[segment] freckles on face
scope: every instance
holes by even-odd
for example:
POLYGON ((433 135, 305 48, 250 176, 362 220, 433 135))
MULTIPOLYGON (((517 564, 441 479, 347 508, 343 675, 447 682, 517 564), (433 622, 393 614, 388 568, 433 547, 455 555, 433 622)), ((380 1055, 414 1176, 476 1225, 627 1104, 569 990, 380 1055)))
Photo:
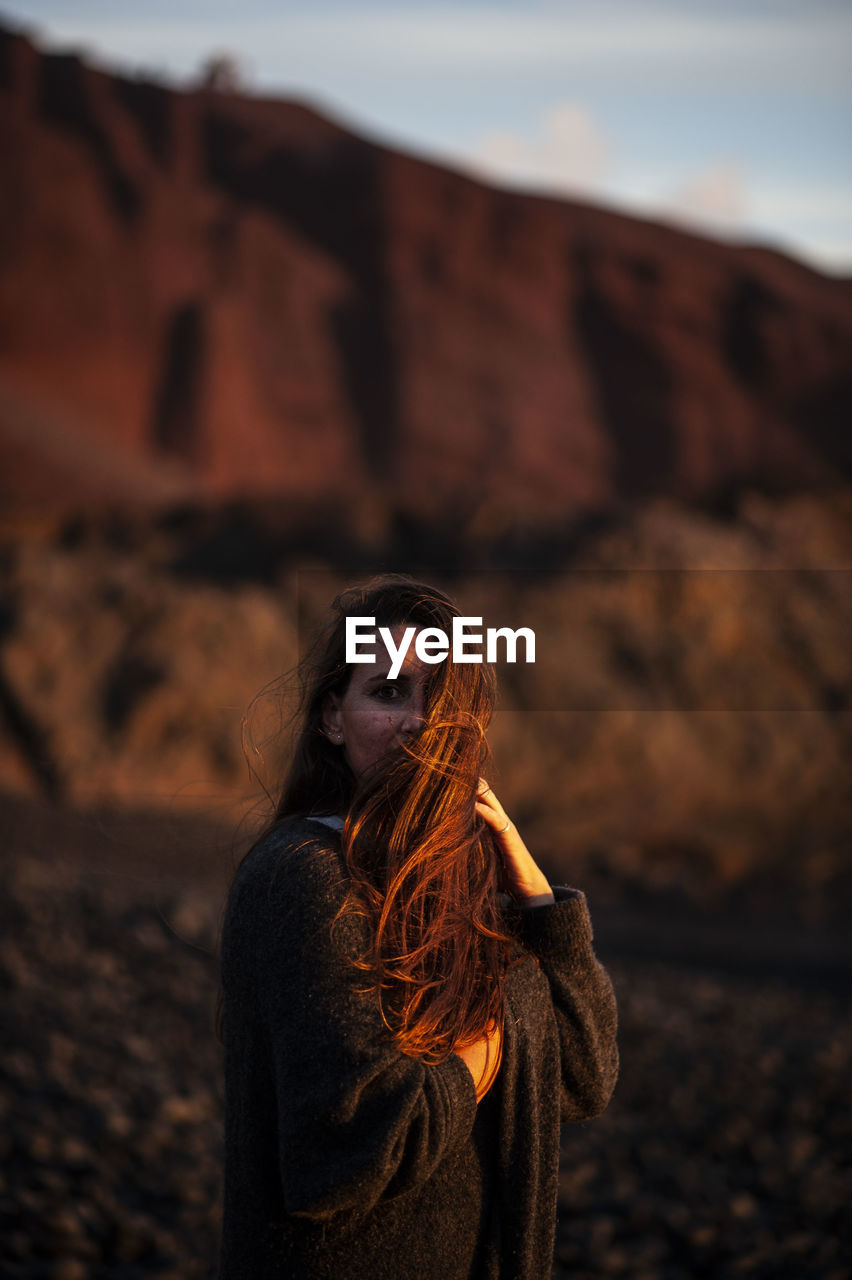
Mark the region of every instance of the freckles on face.
MULTIPOLYGON (((405 737, 418 733, 423 724, 425 684, 429 669, 415 656, 413 641, 396 679, 388 679, 391 662, 382 644, 377 647, 378 661, 354 667, 346 693, 341 697, 331 699, 324 715, 324 727, 341 745, 356 778, 364 774, 405 737)), ((395 644, 400 643, 404 628, 391 628, 395 644)))

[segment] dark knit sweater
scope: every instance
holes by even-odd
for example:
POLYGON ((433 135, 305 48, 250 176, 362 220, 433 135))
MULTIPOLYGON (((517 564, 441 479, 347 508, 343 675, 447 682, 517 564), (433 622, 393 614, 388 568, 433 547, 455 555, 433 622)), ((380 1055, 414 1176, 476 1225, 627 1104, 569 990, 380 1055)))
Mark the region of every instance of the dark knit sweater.
POLYGON ((561 1120, 583 1120, 604 1110, 617 1075, 616 1010, 610 979, 593 954, 590 919, 582 892, 555 888, 556 902, 526 910, 507 908, 506 921, 526 950, 507 975, 503 1059, 496 1082, 478 1107, 471 1073, 457 1054, 436 1066, 402 1055, 387 1036, 373 995, 357 991, 363 980, 350 962, 362 950, 364 924, 348 913, 330 929, 347 887, 338 834, 310 821, 288 821, 253 850, 237 872, 228 902, 222 940, 225 1046, 225 1180, 220 1280, 470 1280, 542 1280, 550 1276, 554 1237, 561 1120))

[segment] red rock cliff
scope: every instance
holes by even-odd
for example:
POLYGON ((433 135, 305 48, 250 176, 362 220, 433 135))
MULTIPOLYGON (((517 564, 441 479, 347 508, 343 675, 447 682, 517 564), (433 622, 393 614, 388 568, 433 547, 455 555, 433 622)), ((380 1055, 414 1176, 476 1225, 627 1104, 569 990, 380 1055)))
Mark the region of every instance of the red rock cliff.
POLYGON ((748 483, 794 489, 849 475, 852 386, 852 287, 768 250, 727 245, 590 206, 506 192, 362 139, 297 103, 168 88, 101 72, 71 55, 42 53, 22 35, 0 31, 0 130, 4 195, 0 215, 0 494, 4 503, 139 499, 274 492, 330 498, 380 492, 430 519, 462 510, 485 529, 510 517, 541 524, 618 500, 663 493, 691 501, 748 483))

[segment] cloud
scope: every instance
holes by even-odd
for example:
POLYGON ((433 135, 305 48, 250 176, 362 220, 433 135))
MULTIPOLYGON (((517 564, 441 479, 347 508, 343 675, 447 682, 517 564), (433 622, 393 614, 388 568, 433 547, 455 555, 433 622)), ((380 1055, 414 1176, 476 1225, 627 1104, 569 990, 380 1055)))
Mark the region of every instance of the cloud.
POLYGON ((669 219, 686 225, 721 234, 741 231, 746 221, 748 201, 745 175, 739 165, 733 161, 719 160, 662 196, 658 211, 669 219))
POLYGON ((812 261, 821 270, 849 274, 852 270, 852 185, 841 177, 832 182, 783 182, 752 172, 748 173, 736 162, 721 159, 656 199, 645 198, 643 213, 714 235, 773 243, 788 252, 812 261))
POLYGON ((590 113, 577 103, 565 102, 553 106, 541 117, 534 133, 526 137, 510 131, 495 131, 484 135, 469 156, 470 165, 490 178, 506 183, 545 188, 561 192, 593 193, 600 188, 610 168, 613 151, 612 143, 590 113))

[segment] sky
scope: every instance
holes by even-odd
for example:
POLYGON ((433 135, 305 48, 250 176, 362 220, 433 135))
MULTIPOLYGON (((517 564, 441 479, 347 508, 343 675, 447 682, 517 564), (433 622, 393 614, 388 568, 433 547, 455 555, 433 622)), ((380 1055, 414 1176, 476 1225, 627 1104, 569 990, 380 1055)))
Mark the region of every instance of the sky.
POLYGON ((0 0, 0 17, 36 30, 45 47, 83 47, 98 64, 147 72, 178 86, 196 81, 207 58, 224 53, 234 59, 247 91, 305 100, 367 136, 476 174, 490 182, 579 199, 686 226, 733 242, 769 244, 831 274, 852 275, 852 0, 536 0, 374 1, 350 0, 145 0, 0 0))

